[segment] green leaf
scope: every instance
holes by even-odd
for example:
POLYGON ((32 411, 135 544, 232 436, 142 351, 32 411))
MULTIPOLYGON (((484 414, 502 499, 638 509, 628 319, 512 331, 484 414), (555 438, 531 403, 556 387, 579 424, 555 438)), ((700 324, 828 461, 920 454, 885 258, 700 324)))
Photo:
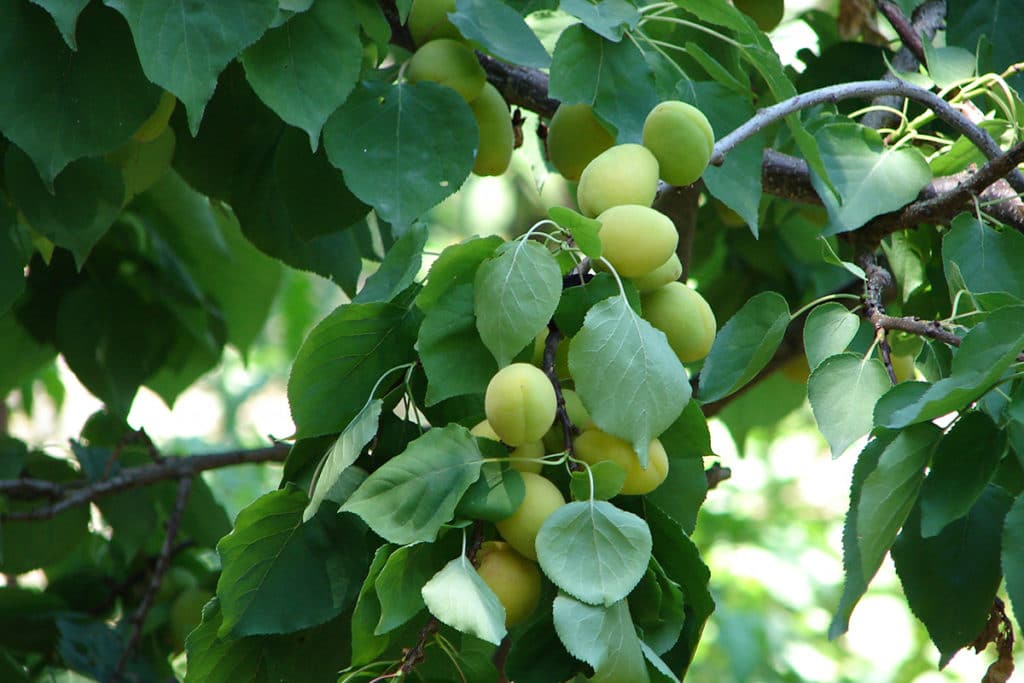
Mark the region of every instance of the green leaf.
POLYGON ((977 60, 974 51, 952 46, 934 47, 930 41, 922 41, 927 65, 927 73, 940 89, 946 89, 960 82, 972 78, 976 73, 977 60))
POLYGON ((900 208, 914 200, 922 188, 932 180, 932 174, 925 159, 917 149, 905 147, 896 150, 885 148, 878 132, 859 124, 842 123, 823 126, 815 135, 828 177, 838 191, 841 203, 830 193, 819 175, 812 172, 812 183, 829 212, 830 222, 823 234, 829 235, 856 230, 864 226, 871 218, 900 208))
MULTIPOLYGON (((559 329, 565 337, 573 337, 583 326, 587 313, 597 303, 619 294, 619 287, 614 277, 607 273, 597 273, 592 279, 579 285, 566 288, 563 292, 554 315, 554 319, 559 329)), ((622 283, 631 308, 639 314, 641 308, 638 291, 631 282, 625 279, 622 283)))
POLYGON ((361 576, 365 568, 364 531, 353 519, 325 513, 305 524, 301 521, 308 501, 305 493, 295 490, 278 490, 264 495, 239 513, 234 530, 219 542, 217 548, 223 564, 217 591, 223 613, 223 621, 218 630, 219 638, 237 638, 255 634, 288 633, 323 623, 338 615, 355 599, 357 592, 355 577, 361 576))
POLYGON ((707 421, 697 401, 691 399, 678 419, 664 432, 658 437, 670 459, 685 459, 690 458, 700 460, 705 457, 713 454, 707 421))
POLYGON ((707 492, 707 481, 702 458, 682 458, 670 457, 668 474, 665 481, 647 496, 647 500, 658 507, 682 527, 686 533, 692 534, 696 525, 698 512, 705 499, 707 492))
POLYGON ((73 50, 78 49, 75 35, 76 24, 81 13, 88 4, 90 0, 29 0, 34 4, 44 8, 52 17, 67 45, 73 50))
POLYGON ((484 237, 473 237, 444 249, 431 267, 425 284, 416 300, 416 305, 426 311, 441 300, 443 295, 451 289, 461 284, 470 284, 474 281, 477 268, 481 263, 492 255, 499 245, 503 244, 502 237, 495 235, 484 237))
POLYGON ((1024 300, 1024 236, 1014 230, 996 230, 964 212, 955 218, 942 240, 942 261, 948 272, 952 264, 956 265, 963 281, 970 293, 1004 292, 1024 300))
POLYGON ((1019 628, 1024 620, 1024 496, 1018 496, 1014 501, 1005 518, 1002 533, 1001 550, 1001 563, 1006 582, 1006 590, 1011 602, 1019 628))
POLYGON ((940 442, 921 490, 921 536, 926 539, 936 536, 951 522, 967 514, 989 482, 1006 450, 1007 434, 998 428, 988 416, 979 411, 972 411, 963 416, 940 442))
POLYGON ((464 554, 451 561, 425 584, 421 590, 423 599, 430 613, 443 623, 459 631, 476 637, 496 645, 500 644, 506 633, 505 622, 505 610, 494 593, 477 573, 464 554))
POLYGON ((1003 522, 1012 503, 1011 497, 1001 488, 989 485, 966 516, 950 524, 938 535, 932 538, 922 538, 918 507, 908 521, 892 549, 893 559, 911 610, 925 625, 933 641, 941 653, 940 668, 944 667, 958 650, 972 643, 985 628, 1001 580, 1000 551, 1003 522))
POLYGON ((82 15, 77 31, 79 51, 69 50, 44 11, 21 0, 0 0, 0 72, 6 95, 0 99, 0 131, 31 158, 47 187, 69 162, 83 157, 100 155, 121 146, 149 116, 157 104, 161 92, 144 77, 125 26, 114 14, 95 5, 82 15))
POLYGON ((558 304, 562 289, 561 272, 553 255, 540 243, 522 239, 499 246, 494 258, 480 265, 475 276, 474 305, 477 327, 481 339, 497 361, 499 368, 508 365, 536 336, 547 324, 558 304))
POLYGON ((637 454, 642 466, 646 466, 648 446, 651 440, 664 431, 677 419, 690 399, 691 391, 685 372, 663 334, 637 315, 621 295, 608 298, 591 307, 583 327, 573 338, 569 350, 569 367, 581 399, 594 421, 601 429, 630 443, 637 454), (630 410, 621 410, 624 403, 630 405, 630 410))
POLYGON ((261 332, 268 317, 283 275, 281 265, 260 252, 244 237, 236 219, 193 190, 175 173, 167 173, 156 185, 133 202, 132 208, 174 251, 198 286, 216 303, 224 317, 228 341, 245 354, 261 332))
POLYGON ((94 246, 118 217, 124 197, 124 186, 118 169, 98 159, 81 159, 71 163, 54 183, 52 190, 47 188, 27 155, 15 146, 7 150, 4 161, 4 171, 8 189, 14 202, 35 230, 73 253, 76 263, 80 269, 94 246))
POLYGON ((587 466, 584 470, 571 473, 570 490, 573 498, 578 501, 587 501, 592 498, 596 500, 607 500, 619 494, 625 481, 626 475, 625 469, 617 463, 610 461, 603 461, 587 466))
POLYGON ((597 606, 578 601, 570 595, 561 594, 554 600, 553 611, 555 628, 561 641, 570 654, 593 667, 596 672, 590 681, 629 681, 633 683, 645 683, 649 681, 640 642, 631 619, 628 605, 624 599, 605 606, 597 606))
POLYGON ((324 145, 330 162, 343 171, 350 189, 361 200, 374 207, 380 217, 393 225, 403 228, 441 200, 458 190, 469 174, 474 160, 476 136, 469 132, 477 129, 471 110, 462 98, 450 88, 427 82, 394 85, 380 82, 365 82, 358 85, 346 101, 328 120, 324 128, 324 145))
POLYGON ((338 432, 353 419, 365 403, 378 379, 385 371, 413 360, 414 316, 409 308, 388 303, 341 305, 313 329, 300 349, 289 378, 288 397, 298 436, 307 437, 338 432))
POLYGON ((351 636, 352 652, 352 664, 358 666, 371 662, 386 650, 389 638, 374 635, 381 616, 381 604, 375 588, 375 583, 391 554, 395 551, 395 547, 385 543, 376 549, 367 574, 360 589, 352 616, 352 632, 351 636))
POLYGON ((918 384, 924 391, 908 397, 905 390, 897 392, 895 388, 878 401, 875 411, 875 423, 882 426, 898 428, 932 419, 960 409, 979 398, 993 386, 1013 363, 1024 344, 1024 306, 1007 306, 993 312, 965 335, 952 363, 950 376, 929 386, 918 384))
POLYGON ((216 87, 218 75, 244 48, 257 40, 269 26, 277 12, 276 0, 224 0, 214 3, 193 4, 182 0, 154 3, 143 0, 104 0, 105 4, 119 11, 128 22, 147 78, 175 95, 186 107, 191 135, 196 136, 204 110, 216 87))
POLYGON ((924 469, 942 435, 940 428, 929 423, 914 426, 903 431, 884 449, 879 458, 877 467, 867 475, 860 493, 856 526, 863 576, 869 577, 874 575, 915 503, 924 478, 924 469))
POLYGON ((659 101, 655 86, 653 71, 641 52, 631 41, 611 42, 592 32, 582 25, 573 25, 566 29, 559 38, 554 51, 550 71, 549 96, 567 104, 586 104, 592 106, 596 116, 616 130, 618 143, 640 142, 643 124, 648 113, 659 101), (629 97, 621 96, 628 91, 629 97))
POLYGON ((543 69, 549 67, 551 59, 533 31, 516 11, 499 0, 456 0, 454 13, 448 13, 448 18, 464 37, 477 43, 494 56, 517 65, 543 69))
POLYGON ((892 385, 883 365, 877 359, 866 359, 854 353, 843 353, 826 358, 818 364, 807 379, 807 395, 819 429, 829 443, 833 457, 838 457, 852 444, 871 430, 873 410, 876 402, 892 385))
POLYGON ((477 320, 474 314, 474 289, 472 284, 463 284, 450 289, 427 313, 420 328, 417 346, 428 383, 427 387, 426 404, 430 406, 450 397, 471 394, 482 394, 498 368, 493 356, 481 339, 477 329, 477 320))
POLYGON ((311 148, 316 151, 321 130, 328 117, 345 101, 358 79, 362 61, 362 45, 359 38, 358 19, 355 9, 347 3, 328 3, 320 2, 278 27, 267 32, 241 55, 248 80, 261 99, 286 122, 303 130, 308 134, 311 148))
POLYGON ((828 302, 814 308, 807 317, 803 333, 804 347, 809 367, 812 371, 823 361, 831 356, 840 354, 847 350, 860 328, 860 318, 840 303, 828 302))
POLYGON ((642 639, 656 654, 666 653, 679 639, 685 619, 684 598, 682 590, 678 583, 669 578, 664 569, 653 556, 644 578, 630 596, 630 612, 642 639))
POLYGON ((536 545, 539 563, 545 574, 562 590, 587 603, 610 606, 628 595, 643 576, 650 560, 652 543, 650 530, 644 520, 605 501, 570 502, 559 508, 546 519, 537 536, 536 545))
POLYGON ((581 214, 566 207, 554 206, 548 209, 548 216, 560 226, 569 231, 575 243, 584 254, 592 259, 598 259, 601 255, 601 243, 598 233, 602 224, 595 219, 586 217, 581 214))
MULTIPOLYGON (((522 478, 517 471, 503 463, 493 462, 486 462, 482 465, 480 478, 472 484, 459 502, 455 512, 457 517, 468 519, 481 519, 493 522, 501 521, 512 515, 522 502, 525 492, 525 486, 522 478)), ((485 457, 492 457, 492 452, 497 452, 504 456, 503 447, 492 442, 478 441, 485 457)))
POLYGON ((365 303, 389 301, 412 284, 421 267, 422 257, 429 233, 425 225, 414 225, 398 239, 388 252, 378 269, 368 278, 357 296, 352 300, 356 303, 365 303))
MULTIPOLYGON (((1010 26, 1019 26, 1024 19, 1024 6, 999 0, 968 0, 970 1, 950 4, 947 20, 947 44, 960 46, 974 53, 979 51, 981 56, 979 67, 981 74, 990 71, 1000 72, 1020 59, 1019 44, 1012 32, 1005 29, 1010 26)), ((1020 89, 1019 79, 1011 79, 1014 88, 1020 89)))
POLYGON ((375 470, 340 509, 358 515, 379 535, 393 543, 405 544, 435 540, 440 527, 452 519, 457 503, 472 483, 479 477, 482 458, 475 440, 466 429, 457 424, 441 428, 433 428, 411 443, 405 451, 375 470))
POLYGON ((378 431, 378 425, 383 403, 380 399, 373 399, 367 403, 345 428, 327 453, 309 501, 303 512, 302 520, 307 523, 316 515, 323 501, 338 482, 344 473, 355 461, 365 446, 371 441, 378 431))
POLYGON ((789 307, 784 297, 774 292, 763 292, 751 298, 719 331, 699 376, 698 400, 705 404, 730 395, 745 385, 759 373, 773 357, 781 342, 790 321, 789 307))
POLYGON ((376 635, 382 635, 390 632, 406 623, 426 607, 420 590, 445 564, 454 552, 459 552, 461 533, 452 533, 445 536, 441 542, 428 544, 422 543, 396 549, 389 557, 374 581, 375 592, 380 605, 380 619, 371 631, 376 635))
POLYGON ((635 29, 641 17, 640 13, 635 6, 623 0, 608 0, 594 4, 584 0, 562 0, 559 6, 560 10, 580 19, 587 28, 608 40, 614 42, 619 42, 627 31, 635 29))

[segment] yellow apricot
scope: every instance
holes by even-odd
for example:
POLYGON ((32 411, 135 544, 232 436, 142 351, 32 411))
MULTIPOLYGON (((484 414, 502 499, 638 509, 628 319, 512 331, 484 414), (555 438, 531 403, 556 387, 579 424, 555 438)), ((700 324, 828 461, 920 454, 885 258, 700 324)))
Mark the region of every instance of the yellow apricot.
POLYGON ((487 76, 472 50, 464 44, 451 39, 437 39, 426 43, 415 52, 409 61, 406 70, 406 76, 410 83, 430 81, 453 88, 468 102, 475 100, 482 92, 487 76))
POLYGON ((560 104, 549 124, 547 138, 547 148, 549 159, 557 171, 569 181, 578 181, 583 169, 598 155, 612 146, 616 140, 595 116, 591 107, 585 104, 560 104))
POLYGON ((490 82, 485 82, 482 92, 470 105, 479 130, 479 142, 472 172, 482 176, 495 176, 503 174, 507 169, 511 160, 514 146, 514 134, 508 105, 498 90, 490 82))
POLYGON ((671 219, 658 211, 646 206, 625 204, 611 207, 600 214, 597 218, 602 224, 598 234, 602 247, 602 256, 607 259, 620 275, 628 277, 639 277, 649 273, 664 263, 674 254, 678 241, 678 234, 671 219))
POLYGON ((497 530, 505 541, 523 556, 533 560, 537 559, 535 544, 536 536, 547 517, 565 503, 564 497, 555 485, 541 475, 527 472, 521 474, 525 488, 525 494, 522 502, 511 516, 496 523, 497 530))
POLYGON ((714 133, 705 116, 696 107, 680 101, 666 101, 655 106, 648 115, 645 121, 642 134, 643 145, 652 152, 659 165, 661 179, 673 185, 688 185, 699 179, 709 162, 714 144, 714 133))
POLYGON ((591 465, 604 461, 614 462, 625 470, 626 474, 621 493, 627 495, 644 495, 656 489, 666 479, 669 465, 667 455, 659 439, 652 440, 648 447, 648 462, 646 468, 642 468, 637 454, 630 444, 619 438, 595 428, 584 432, 574 441, 574 450, 577 458, 591 465))
MULTIPOLYGON (((514 448, 509 455, 511 467, 517 471, 539 473, 543 466, 542 462, 533 462, 545 455, 544 445, 542 441, 531 441, 514 448)), ((487 420, 482 420, 469 431, 472 435, 500 442, 500 438, 491 426, 487 420)))
POLYGON ((512 446, 519 446, 525 443, 540 440, 554 421, 556 410, 556 399, 553 385, 543 371, 527 363, 514 363, 498 371, 490 381, 485 393, 485 412, 490 425, 503 442, 512 446))
POLYGON ((654 290, 671 282, 678 280, 682 273, 682 264, 677 254, 673 253, 664 263, 648 273, 634 278, 632 280, 638 291, 642 293, 654 290))
POLYGON ((672 349, 683 363, 700 360, 707 356, 713 343, 717 329, 715 315, 705 299, 697 292, 681 282, 672 282, 658 289, 641 295, 642 316, 656 328, 664 332, 672 349))
POLYGON ((648 149, 639 144, 624 144, 611 147, 594 158, 582 171, 577 189, 577 198, 580 211, 591 218, 612 207, 626 204, 650 206, 656 196, 658 179, 658 161, 648 149))
POLYGON ((455 0, 413 0, 407 20, 407 26, 416 45, 420 46, 432 40, 444 38, 458 40, 462 40, 461 32, 448 20, 447 14, 455 11, 455 0))
POLYGON ((496 595, 503 606, 506 614, 505 623, 508 628, 522 622, 532 614, 539 600, 541 585, 541 579, 538 566, 514 550, 509 544, 499 541, 487 541, 482 544, 476 555, 478 574, 496 595))

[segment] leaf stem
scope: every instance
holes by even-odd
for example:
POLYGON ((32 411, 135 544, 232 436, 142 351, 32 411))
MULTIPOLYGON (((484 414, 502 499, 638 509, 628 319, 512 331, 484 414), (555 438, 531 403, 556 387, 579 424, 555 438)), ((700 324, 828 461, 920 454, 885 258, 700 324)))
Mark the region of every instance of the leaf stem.
POLYGON ((834 294, 825 295, 806 304, 790 315, 791 322, 802 315, 806 311, 822 303, 844 299, 852 299, 860 301, 860 295, 849 293, 832 293, 834 294))

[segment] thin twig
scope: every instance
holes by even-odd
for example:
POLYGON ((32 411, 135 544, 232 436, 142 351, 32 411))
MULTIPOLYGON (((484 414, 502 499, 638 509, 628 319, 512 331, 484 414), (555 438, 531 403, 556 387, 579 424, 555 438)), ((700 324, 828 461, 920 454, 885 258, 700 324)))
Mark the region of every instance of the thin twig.
MULTIPOLYGON (((113 477, 77 487, 70 486, 62 487, 62 498, 54 504, 25 511, 0 513, 0 521, 8 522, 45 520, 50 519, 64 511, 128 489, 136 488, 172 479, 192 478, 200 472, 234 465, 284 461, 291 447, 283 442, 266 448, 182 457, 166 457, 161 462, 125 469, 113 477)), ((0 493, 7 489, 16 489, 24 493, 37 491, 41 494, 37 497, 53 498, 56 492, 52 487, 52 483, 33 479, 0 480, 0 493)))
POLYGON ((713 490, 721 483, 731 478, 732 472, 730 468, 723 467, 720 463, 716 462, 709 467, 705 472, 708 490, 713 490))
POLYGON ((512 643, 508 634, 506 634, 495 651, 492 657, 492 661, 498 673, 497 683, 509 683, 505 669, 507 659, 512 643))
POLYGON ((132 629, 129 639, 125 646, 114 672, 114 682, 118 681, 123 675, 125 667, 140 639, 143 625, 165 574, 169 566, 174 547, 174 543, 187 503, 193 481, 192 476, 184 476, 178 480, 177 497, 172 511, 167 520, 165 537, 147 589, 137 609, 131 618, 132 629))
POLYGON ((543 370, 553 385, 556 398, 556 419, 562 426, 564 449, 569 456, 568 465, 571 471, 580 471, 583 467, 572 459, 574 454, 573 439, 579 432, 578 428, 570 420, 556 367, 557 347, 563 336, 553 318, 548 324, 548 332, 545 342, 542 364, 543 370))
POLYGON ((692 258, 692 250, 696 232, 698 209, 698 201, 704 188, 703 182, 699 181, 686 186, 670 186, 663 183, 659 184, 659 192, 654 202, 653 207, 671 219, 679 236, 676 251, 682 266, 681 280, 685 280, 688 275, 692 258))
POLYGON ((877 263, 873 251, 861 253, 857 258, 857 263, 865 271, 864 296, 864 315, 874 326, 883 363, 892 384, 898 384, 891 358, 891 348, 886 338, 886 329, 880 324, 879 319, 885 315, 885 311, 882 299, 886 290, 891 287, 893 282, 891 274, 877 263))
POLYGON ((907 49, 920 64, 926 64, 923 43, 915 28, 897 5, 887 0, 877 0, 876 7, 886 18, 892 26, 903 43, 903 47, 907 49))

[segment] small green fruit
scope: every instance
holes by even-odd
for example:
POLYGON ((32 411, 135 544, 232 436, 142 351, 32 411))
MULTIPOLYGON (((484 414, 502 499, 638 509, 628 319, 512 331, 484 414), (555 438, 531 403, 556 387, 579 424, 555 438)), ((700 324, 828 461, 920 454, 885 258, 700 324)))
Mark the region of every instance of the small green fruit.
POLYGON ((536 607, 540 597, 541 579, 538 566, 514 550, 509 544, 498 541, 488 541, 482 544, 476 556, 478 574, 496 595, 505 609, 505 625, 510 627, 525 621, 532 613, 536 607))
POLYGON ((605 210, 596 218, 602 223, 598 235, 601 241, 602 254, 621 276, 638 277, 649 273, 664 263, 674 254, 678 241, 678 234, 671 219, 653 208, 637 205, 618 205, 605 210))
POLYGON ((784 0, 732 0, 735 7, 752 18, 760 29, 765 32, 769 32, 778 26, 782 19, 785 11, 784 0))
POLYGON ((665 333, 671 347, 682 362, 692 362, 703 359, 709 352, 714 341, 717 327, 714 313, 704 298, 697 292, 681 282, 672 282, 656 290, 641 295, 642 315, 651 325, 665 333))
POLYGON ((614 145, 615 139, 594 115, 591 106, 584 104, 562 105, 558 107, 548 127, 547 148, 549 159, 557 171, 569 181, 578 181, 584 168, 598 155, 614 145))
POLYGON ((528 363, 514 363, 498 371, 488 384, 485 395, 485 412, 490 425, 503 442, 512 446, 519 446, 525 443, 540 440, 553 423, 556 412, 556 398, 553 385, 543 371, 528 363))
POLYGON ((408 28, 416 45, 421 46, 430 41, 443 38, 457 40, 462 40, 461 34, 448 18, 446 14, 455 12, 455 0, 413 0, 409 13, 407 23, 408 28))
POLYGON ((614 206, 629 204, 649 207, 655 198, 658 184, 658 162, 654 155, 642 145, 632 144, 623 144, 611 147, 594 158, 582 172, 577 190, 577 198, 581 212, 590 217, 594 217, 614 206))
MULTIPOLYGON (((546 455, 542 441, 531 441, 523 444, 515 448, 509 455, 511 467, 517 471, 539 473, 543 467, 543 463, 534 461, 546 455)), ((500 438, 486 419, 471 428, 470 433, 475 436, 501 442, 500 438)))
POLYGON ((537 560, 535 540, 540 528, 548 517, 565 503, 564 497, 555 485, 541 475, 528 473, 520 473, 526 490, 521 504, 511 516, 496 523, 498 531, 504 540, 523 556, 532 560, 537 560))
POLYGON ((626 476, 621 492, 625 495, 644 495, 654 490, 664 482, 667 477, 669 464, 666 452, 658 439, 652 440, 648 447, 648 463, 646 468, 642 468, 637 454, 630 444, 619 438, 595 428, 582 433, 574 442, 574 449, 577 458, 591 465, 604 461, 614 462, 625 470, 626 476))
POLYGON ((182 591, 171 605, 170 614, 170 628, 176 652, 183 650, 185 641, 188 636, 202 621, 202 611, 205 604, 215 596, 210 590, 194 586, 182 591))
POLYGON ((419 48, 409 60, 406 70, 406 76, 411 83, 430 81, 453 88, 468 102, 474 101, 482 92, 487 76, 472 50, 464 44, 451 39, 439 39, 430 41, 419 48))
POLYGON ((142 123, 132 136, 135 141, 143 143, 156 139, 167 127, 177 101, 174 95, 164 90, 154 111, 147 120, 142 123))
POLYGON ((498 90, 490 82, 485 82, 482 92, 470 105, 477 123, 479 134, 479 143, 472 172, 482 176, 495 176, 503 174, 508 168, 514 148, 514 134, 508 105, 498 90))
POLYGON ((672 185, 688 185, 699 179, 708 165, 714 144, 714 134, 709 122, 700 110, 682 101, 667 101, 659 104, 647 115, 642 134, 643 145, 652 152, 659 165, 661 179, 672 185))
POLYGON ((643 293, 657 289, 671 282, 678 280, 682 274, 682 264, 677 254, 673 253, 663 264, 646 274, 633 278, 633 282, 639 292, 643 293))

